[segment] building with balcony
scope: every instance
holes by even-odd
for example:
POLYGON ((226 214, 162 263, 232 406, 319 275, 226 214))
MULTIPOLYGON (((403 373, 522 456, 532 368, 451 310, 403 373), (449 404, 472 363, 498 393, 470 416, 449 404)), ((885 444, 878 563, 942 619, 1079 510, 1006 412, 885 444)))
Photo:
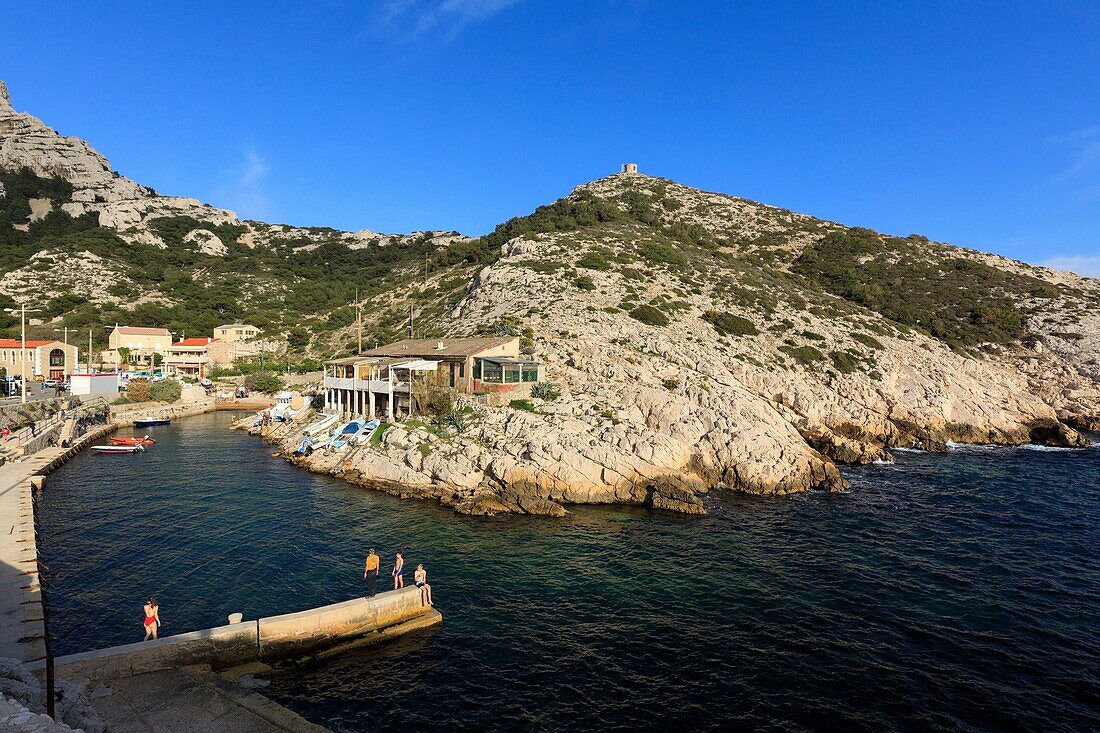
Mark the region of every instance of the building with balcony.
POLYGON ((503 393, 529 392, 530 386, 540 378, 540 365, 536 360, 520 358, 519 337, 491 337, 487 338, 408 339, 366 351, 357 356, 325 362, 325 405, 327 410, 366 417, 407 415, 419 410, 414 398, 413 382, 418 381, 428 388, 446 388, 462 394, 490 396, 503 393))
POLYGON ((164 365, 166 374, 200 379, 207 376, 211 368, 229 366, 234 362, 237 356, 236 344, 208 337, 183 339, 170 345, 166 351, 164 365))
POLYGON ((27 379, 63 379, 72 374, 77 365, 78 347, 54 340, 38 340, 0 339, 0 366, 11 376, 21 376, 25 372, 27 379))

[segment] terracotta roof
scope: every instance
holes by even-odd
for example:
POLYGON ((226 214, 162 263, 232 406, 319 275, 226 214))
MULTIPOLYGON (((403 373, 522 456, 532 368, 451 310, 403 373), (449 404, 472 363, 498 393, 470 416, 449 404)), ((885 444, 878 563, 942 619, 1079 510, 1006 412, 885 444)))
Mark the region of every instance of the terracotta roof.
MULTIPOLYGON (((39 347, 51 344, 60 344, 61 342, 54 340, 28 340, 25 342, 27 349, 39 347)), ((24 342, 19 339, 0 339, 0 348, 21 348, 24 342)))
POLYGON ((121 334, 128 335, 144 335, 167 336, 171 338, 170 332, 164 328, 140 327, 120 326, 116 326, 116 330, 121 334))
POLYGON ((172 344, 172 347, 195 347, 206 346, 212 343, 220 341, 218 339, 212 339, 208 337, 199 337, 197 338, 188 338, 172 344))
POLYGON ((486 350, 503 346, 518 339, 518 337, 503 337, 455 338, 420 339, 407 339, 363 352, 363 356, 386 356, 410 358, 415 357, 433 358, 451 356, 467 357, 477 355, 486 350))
POLYGON ((222 329, 230 329, 249 328, 260 330, 255 327, 248 324, 226 324, 224 325, 217 326, 215 330, 222 329))

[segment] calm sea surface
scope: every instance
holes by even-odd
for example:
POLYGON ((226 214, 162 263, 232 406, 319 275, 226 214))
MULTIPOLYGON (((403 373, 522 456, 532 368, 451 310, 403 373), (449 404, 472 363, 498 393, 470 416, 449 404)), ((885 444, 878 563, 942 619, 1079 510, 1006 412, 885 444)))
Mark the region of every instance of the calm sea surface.
POLYGON ((425 563, 445 622, 438 630, 310 666, 282 668, 264 693, 333 730, 897 730, 998 730, 1079 731, 1100 730, 1100 450, 968 449, 941 455, 898 453, 896 463, 850 470, 851 493, 768 499, 716 494, 707 500, 708 517, 695 518, 621 507, 579 507, 565 518, 465 518, 428 502, 404 501, 293 468, 257 439, 226 429, 232 416, 221 412, 150 430, 158 444, 141 456, 101 456, 86 452, 51 476, 40 505, 51 630, 58 655, 142 639, 142 600, 151 593, 160 598, 165 635, 222 624, 231 611, 251 618, 307 608, 362 595, 362 556, 373 545, 388 563, 399 547, 410 564, 425 563))

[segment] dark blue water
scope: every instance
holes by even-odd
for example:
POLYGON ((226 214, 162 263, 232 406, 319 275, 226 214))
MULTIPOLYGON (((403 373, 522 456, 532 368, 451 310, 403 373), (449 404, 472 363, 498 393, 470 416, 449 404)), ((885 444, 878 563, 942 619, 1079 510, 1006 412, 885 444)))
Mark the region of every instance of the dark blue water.
POLYGON ((399 546, 410 563, 425 562, 445 623, 438 631, 308 666, 282 669, 265 694, 334 730, 727 730, 998 730, 1079 731, 1100 729, 1100 451, 966 450, 944 455, 900 453, 895 464, 848 471, 851 493, 768 499, 719 494, 708 499, 709 517, 686 517, 629 508, 578 507, 567 518, 463 518, 427 502, 403 501, 292 468, 254 438, 226 431, 228 414, 192 418, 155 432, 156 448, 135 457, 81 456, 50 477, 40 508, 55 651, 65 653, 141 639, 142 600, 157 593, 167 634, 220 624, 235 610, 251 618, 342 600, 362 593, 362 557, 372 545, 388 560, 399 546))

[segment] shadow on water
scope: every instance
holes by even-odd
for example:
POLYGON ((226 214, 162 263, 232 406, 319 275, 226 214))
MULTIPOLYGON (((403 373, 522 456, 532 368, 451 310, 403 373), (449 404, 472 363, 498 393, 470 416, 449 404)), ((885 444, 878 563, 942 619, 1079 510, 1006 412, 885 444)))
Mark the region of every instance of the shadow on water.
POLYGON ((849 470, 854 489, 843 495, 810 494, 779 499, 717 494, 707 497, 707 517, 685 517, 626 507, 577 507, 559 521, 536 517, 470 518, 427 502, 405 501, 295 469, 254 438, 227 430, 225 413, 192 418, 153 433, 158 445, 137 459, 83 455, 50 477, 42 503, 43 549, 52 572, 51 619, 59 654, 136 640, 144 596, 158 594, 168 633, 220 624, 232 610, 253 618, 361 596, 363 555, 373 545, 388 563, 399 547, 412 567, 425 562, 445 622, 435 633, 279 671, 266 694, 334 730, 575 729, 955 730, 978 729, 1085 730, 1100 727, 1095 649, 1100 647, 1100 580, 1095 570, 1100 539, 1100 451, 958 451, 942 457, 902 452, 895 463, 849 470))

